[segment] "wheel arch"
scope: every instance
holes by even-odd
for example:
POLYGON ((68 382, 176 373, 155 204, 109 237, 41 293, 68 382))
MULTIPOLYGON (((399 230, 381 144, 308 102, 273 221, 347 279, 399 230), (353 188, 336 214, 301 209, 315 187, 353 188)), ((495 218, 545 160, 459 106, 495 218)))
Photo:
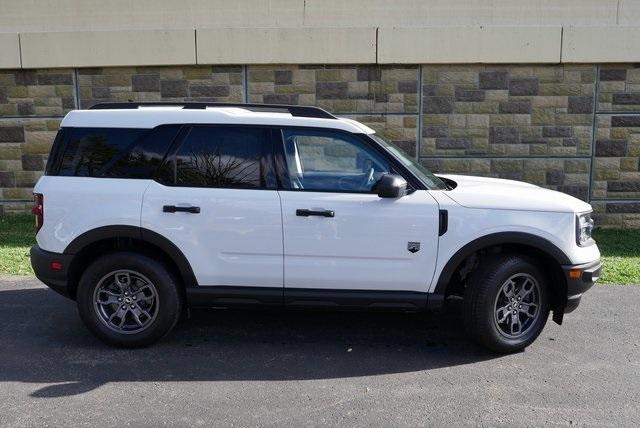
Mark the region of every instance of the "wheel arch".
POLYGON ((548 240, 539 236, 524 232, 499 232, 480 237, 468 243, 461 248, 447 261, 438 278, 433 293, 434 301, 441 304, 447 296, 453 293, 460 284, 456 284, 456 276, 470 259, 476 255, 498 251, 512 251, 526 255, 545 263, 549 268, 546 272, 550 276, 549 280, 556 286, 551 289, 553 301, 552 309, 561 313, 566 305, 566 281, 561 266, 572 263, 564 251, 548 240))
POLYGON ((89 230, 80 235, 68 244, 63 253, 74 256, 68 272, 68 279, 69 293, 74 299, 76 289, 83 271, 89 263, 105 252, 109 251, 126 250, 138 252, 157 259, 165 264, 181 281, 184 287, 192 287, 197 285, 197 281, 188 260, 181 250, 167 238, 156 232, 140 227, 125 225, 110 225, 89 230))

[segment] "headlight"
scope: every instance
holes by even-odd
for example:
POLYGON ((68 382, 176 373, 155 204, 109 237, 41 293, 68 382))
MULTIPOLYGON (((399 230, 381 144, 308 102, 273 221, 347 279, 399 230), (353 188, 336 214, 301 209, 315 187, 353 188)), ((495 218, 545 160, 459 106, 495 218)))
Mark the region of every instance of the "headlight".
POLYGON ((594 227, 594 222, 591 216, 591 213, 578 214, 576 218, 576 241, 578 246, 583 246, 591 244, 593 242, 592 237, 592 231, 594 227))

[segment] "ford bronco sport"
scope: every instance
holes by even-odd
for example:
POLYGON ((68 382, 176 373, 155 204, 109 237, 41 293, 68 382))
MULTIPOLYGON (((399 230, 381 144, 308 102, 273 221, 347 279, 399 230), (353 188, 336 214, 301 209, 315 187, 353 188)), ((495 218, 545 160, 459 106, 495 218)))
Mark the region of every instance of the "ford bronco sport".
POLYGON ((416 311, 439 309, 447 299, 462 299, 463 322, 472 339, 497 352, 514 352, 532 344, 543 328, 551 311, 557 324, 578 305, 582 295, 597 279, 601 270, 600 253, 592 238, 591 205, 565 194, 516 181, 455 175, 436 175, 357 121, 336 117, 317 107, 203 103, 109 103, 66 114, 56 138, 44 174, 34 189, 37 243, 31 250, 31 263, 38 278, 56 291, 76 301, 82 320, 97 337, 114 346, 135 347, 151 344, 171 331, 185 307, 275 306, 287 308, 311 307, 416 311))

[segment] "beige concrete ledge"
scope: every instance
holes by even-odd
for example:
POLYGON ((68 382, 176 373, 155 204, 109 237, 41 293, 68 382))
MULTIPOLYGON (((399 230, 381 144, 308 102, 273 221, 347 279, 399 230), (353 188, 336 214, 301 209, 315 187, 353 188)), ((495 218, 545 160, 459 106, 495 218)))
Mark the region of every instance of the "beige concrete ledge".
MULTIPOLYGON (((395 26, 480 25, 616 25, 618 0, 473 0, 309 0, 305 0, 305 26, 375 26, 386 27, 395 26)), ((639 0, 626 0, 631 3, 639 0)))
POLYGON ((221 28, 209 29, 92 31, 21 33, 0 33, 0 68, 33 68, 174 65, 206 64, 331 64, 380 63, 384 64, 493 63, 577 63, 640 62, 640 27, 604 27, 578 26, 561 28, 557 26, 441 26, 437 27, 380 27, 376 38, 376 28, 221 28))
POLYGON ((182 30, 95 31, 20 33, 22 64, 22 68, 73 67, 168 65, 195 64, 195 40, 194 29, 182 30))
POLYGON ((475 27, 426 27, 380 28, 378 34, 378 63, 550 63, 559 63, 560 58, 562 31, 561 27, 475 27))
POLYGON ((198 64, 309 64, 376 63, 376 28, 223 28, 221 29, 196 29, 198 64))
POLYGON ((0 33, 0 68, 20 68, 21 65, 20 60, 20 48, 19 35, 16 33, 0 33))
POLYGON ((563 33, 563 42, 562 61, 570 63, 583 62, 640 62, 640 27, 565 27, 563 33))

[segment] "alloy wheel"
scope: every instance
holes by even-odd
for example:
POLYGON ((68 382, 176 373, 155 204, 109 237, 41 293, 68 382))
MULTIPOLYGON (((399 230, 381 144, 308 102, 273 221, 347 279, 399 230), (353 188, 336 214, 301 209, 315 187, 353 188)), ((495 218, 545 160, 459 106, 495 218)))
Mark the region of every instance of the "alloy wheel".
POLYGON ((536 323, 541 313, 541 299, 540 286, 538 282, 533 276, 523 273, 519 273, 512 276, 503 283, 499 290, 495 300, 494 311, 494 322, 501 334, 511 339, 517 339, 527 334, 536 323))
POLYGON ((155 285, 146 277, 140 273, 130 270, 118 270, 105 275, 98 283, 93 296, 94 308, 98 317, 105 326, 115 332, 122 334, 133 334, 141 332, 151 325, 157 316, 159 303, 159 297, 155 285))

